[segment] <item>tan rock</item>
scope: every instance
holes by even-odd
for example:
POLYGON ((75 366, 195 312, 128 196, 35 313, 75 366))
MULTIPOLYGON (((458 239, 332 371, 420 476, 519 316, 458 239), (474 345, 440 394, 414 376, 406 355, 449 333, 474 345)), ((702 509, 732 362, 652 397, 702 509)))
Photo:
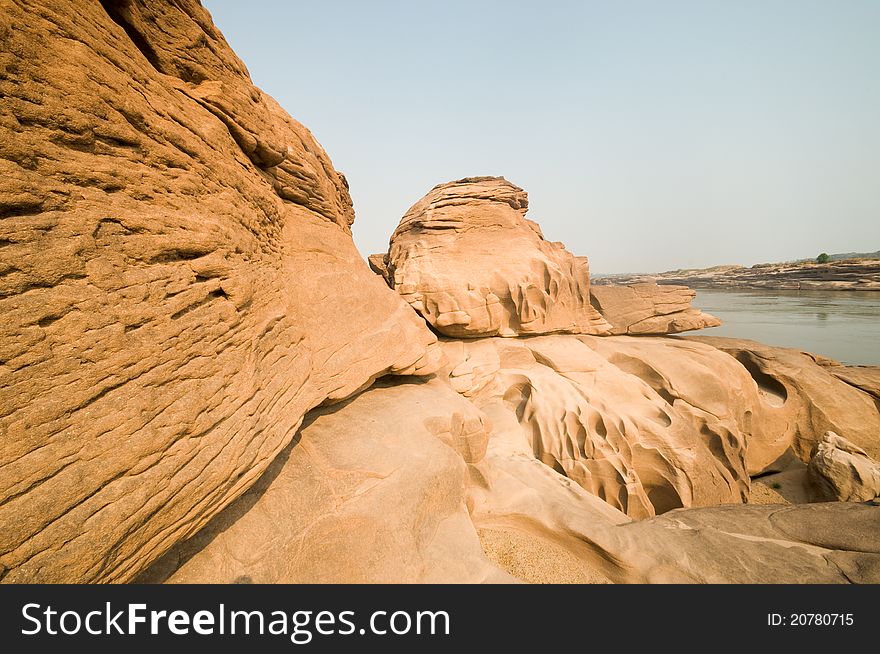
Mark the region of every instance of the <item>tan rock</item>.
POLYGON ((388 275, 388 269, 385 260, 385 254, 371 254, 368 258, 368 264, 373 271, 387 281, 388 275))
POLYGON ((408 210, 392 236, 389 251, 384 263, 387 267, 386 277, 393 288, 441 334, 457 337, 530 335, 563 332, 596 334, 608 332, 609 326, 589 303, 589 269, 586 257, 573 257, 560 243, 546 242, 537 224, 524 218, 529 203, 525 191, 500 177, 473 177, 438 185, 408 210))
POLYGON ((724 506, 674 511, 655 518, 615 529, 599 548, 615 558, 616 569, 607 571, 615 582, 639 583, 880 583, 880 532, 876 528, 880 515, 880 507, 840 503, 784 506, 724 506))
MULTIPOLYGON (((512 439, 493 432, 485 460, 479 466, 483 473, 473 493, 475 498, 472 519, 482 533, 489 530, 528 534, 531 549, 550 553, 546 560, 527 560, 529 582, 581 582, 586 570, 591 572, 592 581, 625 583, 880 583, 880 532, 875 528, 880 518, 880 505, 832 503, 785 506, 732 505, 674 510, 657 517, 633 521, 523 451, 512 439), (569 558, 576 560, 567 579, 560 576, 559 564, 569 558)), ((521 575, 524 563, 508 555, 508 560, 498 561, 513 573, 521 575)))
POLYGON ((792 442, 785 437, 783 417, 766 401, 745 369, 729 356, 712 347, 672 339, 554 335, 527 339, 485 339, 473 341, 441 341, 448 363, 445 373, 451 386, 470 399, 489 416, 494 426, 493 439, 501 433, 519 444, 521 456, 531 456, 631 517, 643 517, 681 507, 743 502, 748 498, 749 474, 760 471, 780 457, 792 442))
POLYGON ((354 217, 346 183, 312 135, 251 83, 246 70, 196 0, 113 3, 15 0, 0 4, 0 308, 0 567, 11 582, 127 581, 174 544, 196 533, 207 521, 244 492, 291 441, 304 413, 320 403, 344 398, 386 372, 426 373, 436 368, 439 352, 423 322, 368 269, 353 246, 348 228, 354 217))
POLYGON ((843 379, 846 375, 836 368, 818 364, 813 356, 793 349, 768 346, 750 340, 700 336, 688 336, 683 338, 712 345, 733 356, 747 369, 769 401, 776 403, 783 410, 787 424, 784 429, 789 435, 794 451, 802 461, 808 462, 815 446, 827 431, 845 434, 848 440, 865 451, 873 460, 880 460, 880 413, 876 398, 868 387, 864 388, 843 379))
MULTIPOLYGON (((474 364, 468 373, 454 377, 461 385, 470 374, 478 389, 465 399, 437 379, 420 383, 386 379, 346 403, 312 411, 300 438, 256 486, 189 542, 177 547, 141 580, 196 581, 509 581, 479 550, 474 534, 478 533, 487 556, 521 580, 534 582, 697 583, 875 583, 880 581, 880 542, 876 527, 880 506, 834 503, 794 506, 754 506, 741 504, 673 510, 661 516, 636 521, 537 456, 511 400, 496 395, 514 369, 523 377, 540 377, 531 369, 541 365, 559 376, 579 380, 585 397, 605 397, 617 406, 619 420, 644 427, 642 405, 607 394, 613 384, 628 384, 611 371, 625 360, 603 363, 588 344, 623 347, 633 341, 641 348, 673 351, 666 356, 641 354, 658 376, 664 371, 658 360, 678 358, 685 368, 739 366, 732 358, 712 347, 670 338, 548 336, 523 340, 501 339, 444 343, 448 352, 476 356, 455 365, 474 364), (472 456, 470 466, 441 440, 454 431, 455 415, 491 431, 484 457, 472 456), (592 387, 582 381, 588 373, 598 378, 592 387), (485 418, 473 406, 483 406, 485 418)), ((716 410, 726 401, 711 390, 700 396, 674 378, 665 383, 678 395, 671 406, 673 414, 691 402, 716 410)), ((714 478, 688 472, 696 489, 714 478)), ((755 382, 742 370, 744 389, 755 382)), ((553 407, 546 395, 533 400, 553 407)), ((714 466, 702 458, 697 467, 714 466)), ((695 387, 709 378, 696 376, 695 387)))
POLYGON ((591 286, 591 303, 612 326, 612 334, 668 334, 719 326, 720 320, 697 309, 691 308, 691 302, 697 293, 685 286, 669 285, 659 285, 655 283, 640 283, 623 286, 619 285, 591 286))
POLYGON ((838 364, 837 365, 825 366, 829 372, 846 383, 872 396, 876 400, 880 401, 880 367, 876 366, 845 366, 838 364))
POLYGON ((456 449, 461 441, 444 444, 460 423, 475 425, 464 454, 473 461, 482 459, 489 428, 476 408, 437 379, 429 382, 379 383, 350 401, 311 412, 295 444, 271 465, 263 479, 217 517, 196 538, 176 548, 140 580, 179 583, 225 583, 245 581, 259 583, 409 583, 505 581, 509 578, 485 558, 467 509, 466 483, 467 467, 456 449))
POLYGON ((866 501, 880 496, 880 464, 870 459, 863 450, 833 432, 828 431, 818 444, 808 466, 809 478, 813 488, 815 499, 822 501, 866 501))

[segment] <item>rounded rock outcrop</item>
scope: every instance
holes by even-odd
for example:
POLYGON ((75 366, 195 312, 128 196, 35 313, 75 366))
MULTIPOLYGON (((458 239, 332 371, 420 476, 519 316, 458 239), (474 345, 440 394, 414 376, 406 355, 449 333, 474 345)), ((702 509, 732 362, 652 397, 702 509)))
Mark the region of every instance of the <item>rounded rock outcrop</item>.
POLYGON ((557 333, 601 334, 609 332, 610 326, 591 305, 588 259, 570 254, 561 243, 546 241, 537 224, 525 218, 529 201, 525 191, 501 177, 472 177, 438 185, 408 210, 391 238, 390 249, 382 261, 374 260, 373 269, 384 273, 387 282, 440 334, 455 337, 507 336, 557 333))

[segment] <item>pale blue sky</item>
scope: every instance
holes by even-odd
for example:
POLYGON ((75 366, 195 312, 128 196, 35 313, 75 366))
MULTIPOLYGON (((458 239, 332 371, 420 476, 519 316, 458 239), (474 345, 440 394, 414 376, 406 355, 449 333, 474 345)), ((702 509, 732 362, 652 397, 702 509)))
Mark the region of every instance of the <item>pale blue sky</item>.
POLYGON ((503 175, 530 192, 530 217, 541 224, 548 239, 562 241, 576 254, 589 256, 593 272, 654 271, 682 267, 784 260, 829 252, 880 249, 880 0, 604 1, 472 2, 202 0, 229 42, 246 64, 255 83, 277 99, 288 112, 311 129, 349 181, 356 212, 354 238, 363 255, 386 250, 388 238, 406 209, 437 183, 472 175, 503 175))

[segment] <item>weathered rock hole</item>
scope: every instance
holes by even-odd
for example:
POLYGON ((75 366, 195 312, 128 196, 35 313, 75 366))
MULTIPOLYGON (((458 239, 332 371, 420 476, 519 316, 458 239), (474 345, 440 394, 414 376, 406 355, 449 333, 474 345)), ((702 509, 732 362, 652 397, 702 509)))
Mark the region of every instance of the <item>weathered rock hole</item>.
POLYGON ((735 357, 740 364, 745 368, 756 383, 762 396, 769 405, 776 407, 780 407, 784 405, 788 397, 787 391, 784 385, 776 379, 761 370, 758 363, 751 352, 742 351, 737 353, 735 357))
POLYGON ((160 61, 155 51, 145 38, 127 19, 126 15, 131 4, 129 0, 100 0, 100 3, 111 19, 123 29, 137 49, 141 52, 150 64, 160 73, 164 73, 160 66, 160 61))

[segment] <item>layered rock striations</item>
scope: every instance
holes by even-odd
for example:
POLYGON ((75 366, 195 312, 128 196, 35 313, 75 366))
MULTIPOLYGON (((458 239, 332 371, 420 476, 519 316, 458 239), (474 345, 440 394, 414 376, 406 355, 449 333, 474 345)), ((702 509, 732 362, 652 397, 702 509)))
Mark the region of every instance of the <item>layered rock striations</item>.
POLYGON ((384 274, 389 284, 438 332, 451 337, 510 336, 564 332, 594 334, 608 332, 609 326, 590 304, 589 268, 587 258, 573 256, 559 243, 546 241, 537 224, 525 218, 528 207, 527 193, 501 177, 472 177, 438 185, 407 211, 391 238, 389 252, 380 260, 376 257, 372 268, 384 274))
POLYGON ((310 412, 298 443, 273 464, 267 475, 196 537, 176 548, 139 580, 176 582, 505 581, 512 577, 534 581, 609 581, 617 583, 877 583, 880 579, 879 506, 842 502, 789 506, 742 505, 739 490, 748 483, 737 460, 747 459, 773 428, 762 409, 757 387, 731 356, 708 346, 669 339, 598 338, 559 335, 534 338, 451 341, 444 344, 453 367, 429 382, 385 379, 346 403, 310 412), (596 346, 614 347, 637 339, 640 350, 613 364, 596 346), (635 359, 657 371, 650 387, 635 372, 635 359), (710 374, 713 367, 735 377, 730 390, 710 374), (665 512, 653 518, 639 503, 645 496, 665 512), (659 381, 674 360, 682 362, 679 376, 659 381))
POLYGON ((0 566, 6 582, 127 581, 176 542, 191 535, 248 488, 291 441, 306 410, 350 395, 384 373, 426 373, 436 368, 434 338, 421 320, 364 266, 349 236, 353 213, 346 182, 309 132, 251 83, 246 70, 198 2, 15 0, 0 4, 0 312, 0 566))
POLYGON ((670 334, 719 326, 722 322, 717 318, 690 306, 697 293, 685 286, 671 285, 659 285, 655 283, 640 283, 628 285, 591 286, 591 298, 593 305, 612 326, 611 333, 636 335, 649 334, 670 334))

